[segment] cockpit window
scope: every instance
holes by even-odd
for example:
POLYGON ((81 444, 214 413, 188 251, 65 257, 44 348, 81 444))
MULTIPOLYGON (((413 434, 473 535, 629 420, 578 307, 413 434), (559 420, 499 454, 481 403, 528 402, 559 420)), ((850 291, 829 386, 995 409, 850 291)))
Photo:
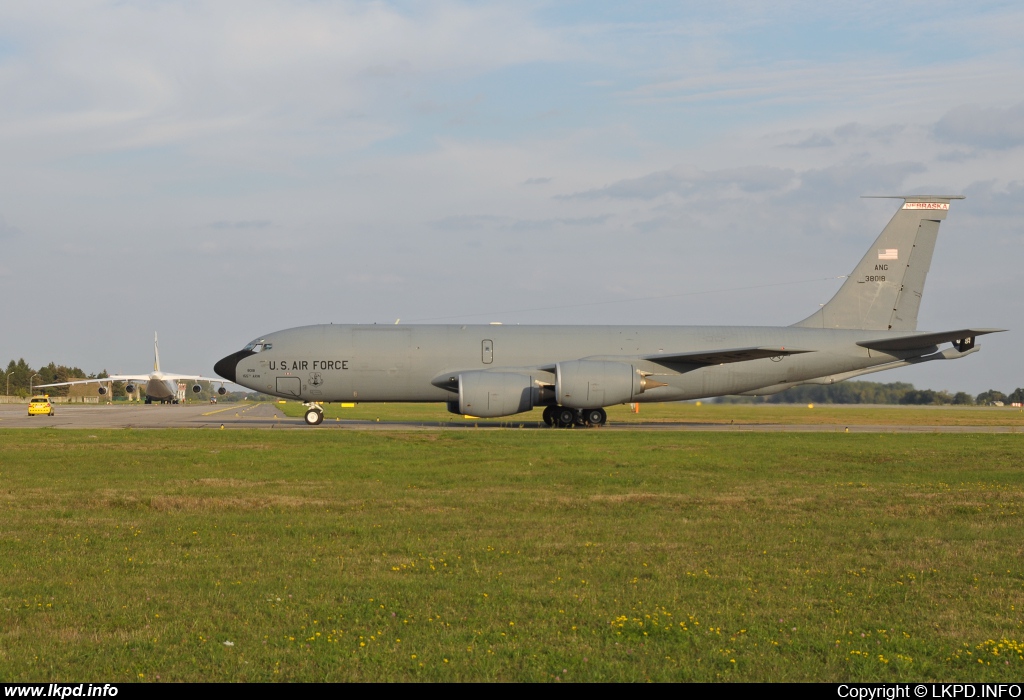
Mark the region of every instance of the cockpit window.
POLYGON ((246 345, 244 349, 246 351, 251 351, 255 353, 261 352, 263 350, 267 350, 272 349, 272 344, 268 343, 264 343, 261 339, 257 341, 254 341, 246 345))

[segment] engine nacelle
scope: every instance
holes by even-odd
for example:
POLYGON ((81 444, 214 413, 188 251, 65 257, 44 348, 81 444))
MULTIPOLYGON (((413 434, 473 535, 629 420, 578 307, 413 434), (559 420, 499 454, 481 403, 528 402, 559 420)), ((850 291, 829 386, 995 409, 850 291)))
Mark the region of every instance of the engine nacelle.
MULTIPOLYGON (((539 388, 530 375, 511 372, 471 371, 462 373, 458 376, 458 413, 480 417, 497 417, 515 414, 531 410, 539 401, 539 388)), ((450 402, 449 410, 456 406, 455 402, 450 402)))
POLYGON ((226 394, 227 392, 226 388, 222 386, 217 389, 217 393, 222 396, 226 394))
POLYGON ((202 389, 201 385, 197 384, 193 384, 191 388, 192 392, 196 394, 201 393, 202 389))
POLYGON ((108 391, 107 387, 102 384, 98 386, 98 394, 101 396, 105 396, 108 392, 108 391))
POLYGON ((125 385, 125 390, 126 394, 134 394, 136 389, 136 388, 133 384, 129 383, 125 385))
POLYGON ((556 365, 556 399, 559 405, 571 408, 596 408, 630 402, 645 391, 646 381, 633 365, 618 362, 579 360, 568 362, 561 362, 556 365))

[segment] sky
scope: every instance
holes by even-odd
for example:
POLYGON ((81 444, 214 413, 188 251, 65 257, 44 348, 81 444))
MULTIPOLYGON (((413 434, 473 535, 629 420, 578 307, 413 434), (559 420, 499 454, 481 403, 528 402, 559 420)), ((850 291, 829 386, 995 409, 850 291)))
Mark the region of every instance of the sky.
POLYGON ((140 372, 151 366, 153 332, 159 331, 164 370, 213 375, 213 363, 263 333, 313 323, 456 323, 788 325, 809 315, 832 296, 899 205, 863 195, 961 194, 942 226, 918 321, 922 330, 999 326, 1011 332, 985 337, 974 357, 872 375, 870 379, 971 393, 1024 386, 1019 334, 1024 327, 1024 48, 1019 41, 1024 6, 1010 2, 713 3, 683 2, 367 2, 280 0, 17 0, 0 5, 0 360, 23 357, 35 367, 53 361, 93 371, 140 372))

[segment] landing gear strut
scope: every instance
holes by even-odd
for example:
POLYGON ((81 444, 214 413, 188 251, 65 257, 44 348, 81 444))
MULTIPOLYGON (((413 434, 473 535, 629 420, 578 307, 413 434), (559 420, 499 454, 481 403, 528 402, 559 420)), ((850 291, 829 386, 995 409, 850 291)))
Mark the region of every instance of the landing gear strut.
POLYGON ((323 409, 317 404, 313 403, 311 404, 305 404, 308 408, 304 416, 305 422, 309 425, 313 426, 318 425, 323 421, 323 409))

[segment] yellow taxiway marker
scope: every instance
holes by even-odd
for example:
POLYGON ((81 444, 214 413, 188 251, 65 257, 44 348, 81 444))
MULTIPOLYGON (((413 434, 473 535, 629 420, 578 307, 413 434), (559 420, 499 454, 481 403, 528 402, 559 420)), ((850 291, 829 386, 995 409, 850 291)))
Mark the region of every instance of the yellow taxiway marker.
POLYGON ((216 414, 222 412, 230 410, 235 410, 239 407, 235 406, 229 406, 229 407, 217 409, 217 410, 207 412, 200 414, 203 416, 208 416, 216 414))

